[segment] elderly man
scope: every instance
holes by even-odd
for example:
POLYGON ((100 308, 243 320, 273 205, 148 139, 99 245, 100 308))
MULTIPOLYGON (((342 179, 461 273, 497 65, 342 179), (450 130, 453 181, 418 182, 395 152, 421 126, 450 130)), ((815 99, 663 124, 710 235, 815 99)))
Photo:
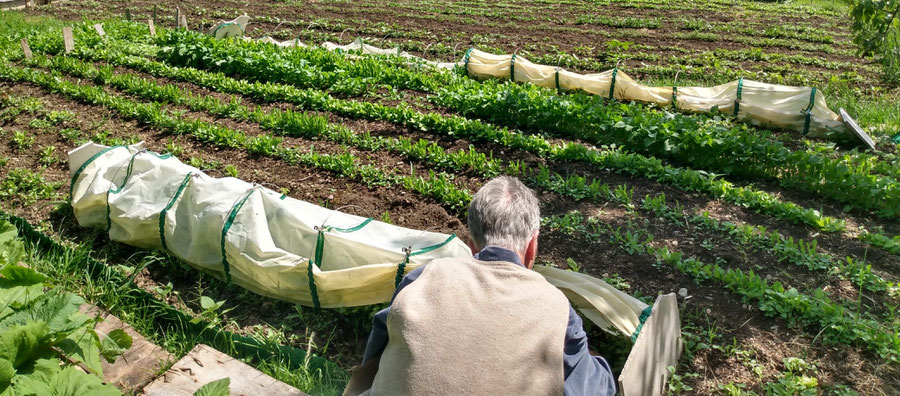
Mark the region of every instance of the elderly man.
POLYGON ((396 290, 390 306, 375 315, 362 366, 354 374, 344 394, 397 395, 413 394, 522 395, 530 394, 615 395, 615 383, 609 366, 603 358, 590 355, 581 320, 562 293, 532 270, 537 252, 540 215, 538 201, 533 192, 513 177, 500 177, 487 182, 475 195, 468 212, 468 224, 471 236, 472 259, 447 258, 435 260, 410 272, 396 290))

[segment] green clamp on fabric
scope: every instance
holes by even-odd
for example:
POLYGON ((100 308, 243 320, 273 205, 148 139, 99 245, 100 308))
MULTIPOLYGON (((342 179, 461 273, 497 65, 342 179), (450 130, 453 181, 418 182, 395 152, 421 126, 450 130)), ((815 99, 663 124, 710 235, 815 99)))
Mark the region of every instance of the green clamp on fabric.
POLYGON ((410 256, 415 256, 421 254, 427 253, 444 246, 457 237, 455 234, 451 234, 446 240, 438 244, 422 248, 410 253, 410 256))
POLYGON ((816 87, 812 87, 810 95, 810 98, 808 106, 804 111, 805 115, 805 119, 804 123, 803 134, 804 136, 808 135, 811 121, 811 111, 814 105, 816 92, 817 91, 816 87))
MULTIPOLYGON (((372 218, 368 218, 356 226, 345 228, 341 228, 323 225, 321 229, 324 233, 325 231, 330 232, 332 231, 346 233, 358 231, 374 220, 372 218)), ((317 264, 321 265, 321 262, 317 260, 317 264)))
POLYGON ((739 77, 738 83, 735 104, 734 102, 734 106, 733 117, 737 117, 739 113, 740 103, 742 97, 742 93, 743 77, 739 77))
POLYGON ((314 272, 313 267, 315 265, 311 259, 308 263, 308 279, 310 291, 314 307, 317 310, 321 308, 317 292, 314 276, 314 272))
POLYGON ((405 274, 405 269, 408 263, 410 257, 430 252, 446 245, 453 240, 456 236, 455 234, 451 234, 446 240, 438 244, 429 246, 413 251, 411 246, 402 250, 406 253, 405 259, 398 265, 397 274, 395 278, 395 288, 398 287, 405 274))
POLYGON ((516 55, 515 53, 511 55, 510 68, 510 81, 516 82, 515 81, 515 74, 514 70, 516 55))
POLYGON ((645 308, 641 313, 639 317, 639 323, 634 332, 631 336, 632 343, 635 343, 646 320, 650 317, 652 310, 652 305, 645 308))
POLYGON ((614 100, 614 92, 617 75, 618 69, 619 68, 615 67, 612 73, 609 92, 609 96, 608 99, 610 100, 614 100))
POLYGON ((470 56, 471 52, 474 48, 469 48, 466 53, 464 59, 464 67, 467 78, 469 76, 468 67, 468 65, 470 60, 470 56))
MULTIPOLYGON (((217 27, 213 32, 212 36, 215 37, 218 31, 223 28, 230 25, 234 25, 238 26, 241 30, 242 34, 244 33, 244 27, 236 23, 232 22, 227 22, 217 27)), ((178 22, 180 21, 176 21, 176 25, 178 22)))
POLYGON ((395 289, 397 288, 405 275, 405 269, 409 261, 412 250, 411 246, 403 249, 405 253, 405 257, 403 261, 398 265, 397 273, 395 279, 395 289))
POLYGON ((161 212, 159 216, 159 230, 162 247, 164 251, 167 250, 167 245, 165 235, 165 224, 168 211, 172 208, 190 181, 193 174, 193 172, 188 172, 185 176, 178 189, 161 212))
POLYGON ((677 110, 677 86, 675 85, 673 85, 672 98, 672 107, 677 110))
POLYGON ((230 265, 228 264, 225 246, 227 233, 233 224, 238 213, 244 204, 256 189, 256 187, 253 187, 233 206, 223 226, 221 234, 221 249, 223 269, 225 274, 226 283, 231 283, 230 265))
POLYGON ((561 90, 559 82, 559 72, 560 68, 558 66, 555 70, 555 83, 557 94, 561 93, 561 90))
POLYGON ((315 308, 320 310, 320 304, 314 277, 314 266, 319 266, 321 269, 321 265, 324 248, 324 237, 325 227, 317 227, 318 232, 315 249, 314 258, 309 261, 308 266, 308 279, 311 298, 315 308))
POLYGON ((892 141, 898 144, 900 144, 900 133, 897 134, 892 136, 892 141))

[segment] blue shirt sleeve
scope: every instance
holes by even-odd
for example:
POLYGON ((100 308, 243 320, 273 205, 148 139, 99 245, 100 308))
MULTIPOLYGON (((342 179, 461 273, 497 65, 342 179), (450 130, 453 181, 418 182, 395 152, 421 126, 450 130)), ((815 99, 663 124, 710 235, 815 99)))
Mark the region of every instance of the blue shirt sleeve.
POLYGON ((589 355, 587 336, 583 328, 582 320, 570 305, 569 317, 564 346, 564 355, 563 359, 565 384, 563 393, 568 396, 583 395, 607 395, 611 396, 616 394, 615 380, 609 365, 602 357, 589 355))
MULTIPOLYGON (((363 364, 375 357, 381 355, 388 342, 388 334, 386 326, 387 317, 390 311, 390 305, 374 315, 373 320, 372 330, 368 339, 366 348, 363 359, 363 364)), ((391 304, 401 290, 417 279, 427 265, 427 263, 409 272, 401 281, 394 293, 391 300, 391 304)))

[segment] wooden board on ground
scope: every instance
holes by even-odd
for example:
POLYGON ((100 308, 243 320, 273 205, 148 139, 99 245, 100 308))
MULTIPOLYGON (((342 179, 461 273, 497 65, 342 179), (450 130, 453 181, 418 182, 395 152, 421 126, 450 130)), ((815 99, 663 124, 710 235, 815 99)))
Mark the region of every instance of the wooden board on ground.
POLYGON ((144 389, 143 393, 147 396, 190 396, 205 384, 226 377, 230 378, 230 395, 237 395, 258 396, 262 395, 275 396, 289 396, 306 395, 297 389, 270 377, 244 363, 239 361, 208 346, 202 344, 197 346, 183 358, 174 364, 171 369, 159 377, 144 389))
POLYGON ((0 10, 5 11, 16 10, 20 10, 26 8, 27 0, 0 0, 0 10))
POLYGON ((64 27, 63 30, 64 47, 67 54, 72 52, 74 49, 74 43, 73 32, 71 27, 64 27))
POLYGON ((839 110, 841 118, 851 131, 861 140, 872 150, 875 150, 875 143, 873 139, 867 134, 843 108, 839 110))
POLYGON ((173 356, 166 351, 152 343, 116 317, 105 312, 94 306, 82 305, 80 310, 89 316, 101 316, 104 320, 96 325, 95 330, 100 333, 106 334, 116 329, 124 329, 133 339, 132 347, 112 363, 108 363, 105 359, 101 359, 104 378, 104 382, 114 385, 126 393, 136 392, 154 379, 164 365, 174 360, 173 356))
POLYGON ((24 57, 28 60, 32 59, 33 55, 27 40, 26 38, 22 38, 20 42, 21 42, 21 46, 23 50, 24 57))

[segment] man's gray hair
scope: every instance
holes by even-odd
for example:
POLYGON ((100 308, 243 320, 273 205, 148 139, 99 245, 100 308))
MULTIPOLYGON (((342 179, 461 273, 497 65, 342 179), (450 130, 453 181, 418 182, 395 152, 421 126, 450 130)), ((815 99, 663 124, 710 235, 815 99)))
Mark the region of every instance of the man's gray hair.
POLYGON ((513 250, 520 253, 524 252, 533 233, 539 229, 540 223, 540 211, 538 199, 533 191, 516 178, 507 176, 503 176, 491 180, 482 186, 475 195, 468 210, 468 225, 471 236, 476 247, 497 246, 513 250))

